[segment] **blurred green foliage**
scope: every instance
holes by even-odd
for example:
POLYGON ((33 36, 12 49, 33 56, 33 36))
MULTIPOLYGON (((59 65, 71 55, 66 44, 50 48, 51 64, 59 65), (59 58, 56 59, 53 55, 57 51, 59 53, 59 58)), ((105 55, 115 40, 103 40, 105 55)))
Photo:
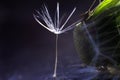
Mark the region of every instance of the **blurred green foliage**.
POLYGON ((120 0, 103 0, 95 9, 92 16, 96 16, 101 14, 102 13, 106 10, 111 9, 109 8, 115 7, 120 5, 120 0))
POLYGON ((103 66, 105 67, 105 70, 103 71, 101 71, 100 75, 103 75, 98 77, 94 80, 109 80, 114 79, 115 76, 118 76, 118 80, 120 80, 120 0, 103 0, 94 10, 89 13, 91 13, 87 19, 83 19, 86 21, 83 21, 77 24, 75 29, 74 30, 74 41, 76 49, 80 58, 83 62, 83 63, 87 65, 91 65, 91 63, 95 63, 94 64, 94 66, 98 67, 103 66), (88 36, 84 27, 86 26, 88 30, 94 41, 97 48, 99 48, 100 53, 95 61, 93 62, 92 61, 96 54, 94 50, 95 47, 93 47, 88 36), (85 24, 85 25, 83 24, 84 22, 85 24))

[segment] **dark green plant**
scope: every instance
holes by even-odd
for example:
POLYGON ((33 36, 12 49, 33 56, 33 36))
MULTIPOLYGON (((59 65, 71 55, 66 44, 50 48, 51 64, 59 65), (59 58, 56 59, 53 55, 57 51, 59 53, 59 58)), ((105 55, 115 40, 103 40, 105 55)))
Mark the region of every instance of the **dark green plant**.
POLYGON ((74 40, 76 49, 79 55, 81 60, 82 60, 84 64, 89 65, 96 66, 101 72, 101 74, 103 74, 101 69, 101 65, 103 69, 104 68, 107 73, 103 73, 107 75, 110 74, 109 77, 112 78, 112 76, 116 76, 120 75, 120 69, 119 71, 120 65, 120 33, 119 35, 120 27, 120 0, 103 0, 94 10, 90 12, 89 17, 84 20, 84 21, 77 24, 75 29, 74 30, 74 40))

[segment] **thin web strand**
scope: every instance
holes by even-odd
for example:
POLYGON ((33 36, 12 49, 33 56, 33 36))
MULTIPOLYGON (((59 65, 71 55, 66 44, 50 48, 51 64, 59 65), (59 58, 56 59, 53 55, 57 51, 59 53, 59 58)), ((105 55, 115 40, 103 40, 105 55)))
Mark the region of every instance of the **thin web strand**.
MULTIPOLYGON (((45 9, 46 15, 53 26, 53 22, 48 10, 45 4, 44 7, 45 9)), ((54 29, 54 26, 53 27, 54 29)))
POLYGON ((62 30, 68 21, 76 10, 76 7, 75 7, 68 17, 67 19, 60 29, 61 30, 62 30))
POLYGON ((54 32, 52 30, 39 21, 33 13, 33 15, 34 17, 37 22, 42 26, 51 32, 54 32))
MULTIPOLYGON (((45 11, 42 11, 42 16, 41 16, 44 21, 49 28, 53 29, 54 28, 53 22, 51 21, 51 19, 49 18, 49 15, 47 15, 47 13, 45 11)), ((48 13, 49 14, 49 13, 48 13)))
POLYGON ((73 29, 76 24, 83 20, 84 19, 81 19, 73 23, 63 30, 62 29, 62 33, 63 33, 72 29, 73 29))
POLYGON ((59 28, 59 3, 57 3, 57 26, 55 27, 59 28))

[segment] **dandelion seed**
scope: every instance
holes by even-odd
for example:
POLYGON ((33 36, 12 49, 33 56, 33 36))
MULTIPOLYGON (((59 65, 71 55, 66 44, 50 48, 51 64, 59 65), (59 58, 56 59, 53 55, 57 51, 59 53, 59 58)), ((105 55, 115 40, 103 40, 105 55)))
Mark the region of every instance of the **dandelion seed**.
POLYGON ((76 10, 76 7, 74 7, 74 8, 64 23, 62 25, 61 23, 59 15, 59 3, 57 3, 57 7, 56 14, 54 18, 54 20, 52 20, 52 19, 46 6, 46 5, 43 6, 43 10, 41 10, 41 14, 39 11, 35 11, 39 14, 37 15, 33 14, 33 15, 35 19, 38 23, 49 31, 55 34, 56 36, 56 51, 55 64, 53 77, 56 78, 57 77, 57 73, 56 75, 57 72, 57 68, 58 58, 58 34, 61 34, 74 28, 74 27, 77 23, 81 21, 82 20, 79 20, 74 23, 73 23, 67 27, 65 28, 64 29, 65 26, 68 22, 76 10), (40 21, 39 20, 40 17, 44 22, 44 24, 40 21))

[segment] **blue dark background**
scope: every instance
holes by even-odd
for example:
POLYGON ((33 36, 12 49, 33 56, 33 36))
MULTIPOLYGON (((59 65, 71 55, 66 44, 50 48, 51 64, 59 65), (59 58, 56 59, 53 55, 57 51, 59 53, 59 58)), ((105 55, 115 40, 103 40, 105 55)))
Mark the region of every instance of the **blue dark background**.
MULTIPOLYGON (((59 13, 65 13, 69 14, 76 5, 77 9, 77 10, 75 14, 74 14, 70 23, 74 22, 75 20, 79 19, 81 13, 84 13, 90 6, 93 1, 94 0, 56 0, 15 0, 17 1, 11 0, 1 0, 0 3, 0 80, 44 80, 40 77, 44 77, 48 75, 53 73, 54 60, 55 54, 55 35, 45 29, 36 22, 33 17, 33 13, 35 13, 35 9, 40 10, 42 3, 46 3, 52 16, 56 7, 56 3, 60 1, 60 8, 61 12, 59 13)), ((70 31, 60 35, 59 40, 59 67, 58 72, 63 73, 63 75, 68 66, 81 63, 74 48, 72 31, 70 31)))

